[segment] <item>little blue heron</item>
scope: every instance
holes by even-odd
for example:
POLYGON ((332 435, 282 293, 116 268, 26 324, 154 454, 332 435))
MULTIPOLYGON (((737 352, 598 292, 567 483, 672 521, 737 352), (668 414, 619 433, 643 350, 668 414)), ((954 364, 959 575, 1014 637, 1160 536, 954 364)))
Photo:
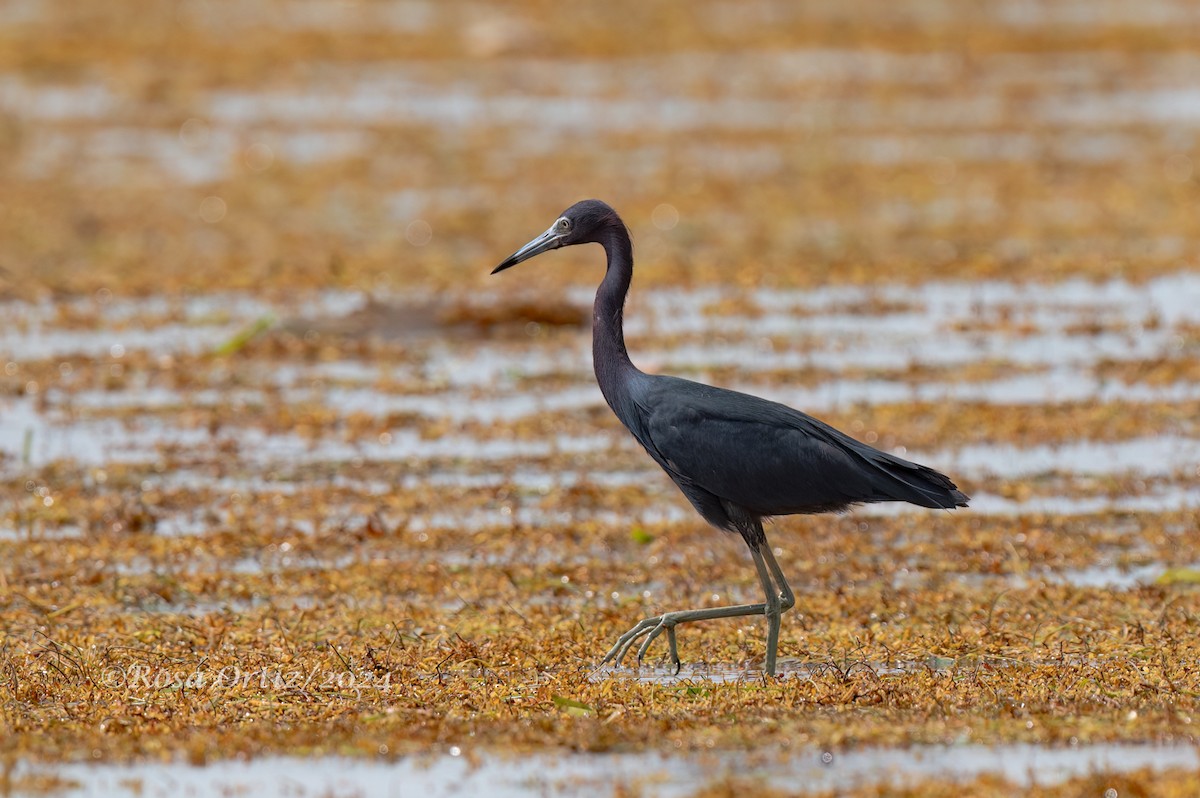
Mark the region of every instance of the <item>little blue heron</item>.
POLYGON ((781 614, 795 605, 795 598, 767 541, 761 519, 776 516, 840 511, 860 503, 899 501, 930 508, 967 507, 968 498, 946 475, 863 444, 813 417, 776 402, 675 377, 643 374, 628 357, 623 334, 623 308, 633 273, 632 243, 625 224, 611 207, 598 200, 584 200, 565 210, 550 228, 494 268, 494 274, 547 251, 576 244, 599 243, 607 254, 607 271, 596 294, 593 313, 593 361, 597 382, 610 408, 654 460, 662 467, 704 519, 722 531, 739 533, 748 546, 767 600, 759 603, 670 612, 642 620, 618 639, 601 662, 619 664, 637 639, 645 637, 638 651, 639 664, 652 641, 666 631, 672 664, 680 669, 675 630, 677 624, 716 618, 765 615, 768 625, 765 671, 774 676, 781 614))

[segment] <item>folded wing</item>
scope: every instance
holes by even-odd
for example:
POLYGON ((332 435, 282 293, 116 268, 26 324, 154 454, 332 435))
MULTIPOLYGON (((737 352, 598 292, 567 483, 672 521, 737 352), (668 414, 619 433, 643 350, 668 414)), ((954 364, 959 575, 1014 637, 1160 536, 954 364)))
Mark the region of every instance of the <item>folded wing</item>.
POLYGON ((676 378, 652 377, 636 397, 643 421, 644 443, 678 483, 682 480, 762 516, 820 512, 841 509, 857 503, 901 501, 932 508, 965 507, 968 499, 948 477, 934 470, 881 451, 848 436, 810 416, 770 400, 676 378))

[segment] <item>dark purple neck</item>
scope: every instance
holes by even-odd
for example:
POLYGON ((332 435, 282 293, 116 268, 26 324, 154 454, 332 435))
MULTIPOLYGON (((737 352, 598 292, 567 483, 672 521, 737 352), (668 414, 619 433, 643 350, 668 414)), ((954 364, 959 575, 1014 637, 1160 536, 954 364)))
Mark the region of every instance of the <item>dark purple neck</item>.
POLYGON ((607 271, 595 297, 593 316, 593 352, 594 368, 598 383, 610 407, 617 411, 616 400, 619 392, 631 375, 637 372, 628 355, 623 336, 623 306, 631 282, 633 265, 631 240, 623 223, 616 219, 613 224, 605 228, 599 239, 607 254, 607 271))

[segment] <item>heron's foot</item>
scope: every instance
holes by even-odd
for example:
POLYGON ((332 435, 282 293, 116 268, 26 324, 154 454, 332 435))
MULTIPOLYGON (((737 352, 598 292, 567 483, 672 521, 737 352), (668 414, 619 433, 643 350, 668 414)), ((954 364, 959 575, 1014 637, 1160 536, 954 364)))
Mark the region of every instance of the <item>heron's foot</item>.
MULTIPOLYGON (((757 603, 670 612, 644 619, 620 637, 600 663, 600 667, 611 662, 618 666, 637 640, 644 638, 638 649, 637 658, 640 665, 651 643, 665 631, 668 639, 670 660, 675 666, 677 675, 682 666, 678 654, 675 628, 678 624, 712 619, 763 615, 767 608, 766 603, 757 603)), ((777 609, 767 618, 773 621, 777 630, 779 613, 777 609)))
POLYGON ((666 613, 644 619, 621 636, 600 662, 601 666, 610 663, 619 666, 632 647, 641 638, 645 637, 637 651, 637 661, 640 666, 651 643, 665 631, 668 639, 670 657, 677 675, 681 668, 681 662, 678 656, 675 626, 684 619, 679 617, 688 613, 666 613))

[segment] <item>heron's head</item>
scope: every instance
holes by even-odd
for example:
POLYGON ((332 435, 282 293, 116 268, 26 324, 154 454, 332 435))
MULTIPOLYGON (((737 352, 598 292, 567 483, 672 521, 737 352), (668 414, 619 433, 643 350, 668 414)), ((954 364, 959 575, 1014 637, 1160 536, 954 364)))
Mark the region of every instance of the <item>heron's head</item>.
POLYGON ((615 211, 601 200, 590 199, 579 202, 562 212, 550 228, 514 253, 493 270, 492 275, 546 251, 576 244, 601 242, 604 231, 622 223, 615 211))

